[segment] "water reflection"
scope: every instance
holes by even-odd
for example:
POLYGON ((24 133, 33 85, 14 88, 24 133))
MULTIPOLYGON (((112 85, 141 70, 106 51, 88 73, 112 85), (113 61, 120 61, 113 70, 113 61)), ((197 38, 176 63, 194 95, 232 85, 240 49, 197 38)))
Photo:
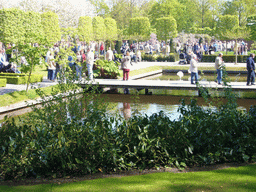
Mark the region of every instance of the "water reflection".
POLYGON ((178 112, 179 105, 165 105, 154 103, 149 104, 141 103, 138 104, 136 103, 118 102, 116 108, 109 109, 108 112, 110 114, 114 114, 117 112, 121 115, 126 119, 129 119, 132 115, 136 115, 138 114, 142 115, 146 115, 150 116, 155 113, 160 113, 158 112, 162 111, 172 120, 178 119, 180 115, 178 112))
POLYGON ((131 110, 130 103, 123 102, 123 104, 122 102, 123 106, 122 110, 123 108, 122 112, 123 110, 123 115, 125 119, 129 119, 131 116, 131 110))
MULTIPOLYGON (((177 111, 181 103, 181 99, 185 99, 187 105, 192 97, 173 96, 147 95, 139 95, 139 99, 134 99, 133 95, 109 94, 104 94, 100 97, 102 97, 103 101, 109 103, 108 113, 113 114, 118 113, 124 117, 124 118, 129 119, 132 115, 137 114, 146 114, 149 116, 155 113, 160 113, 158 112, 163 111, 173 120, 178 119, 180 115, 177 111)), ((256 105, 256 99, 238 99, 237 102, 241 109, 249 110, 251 105, 256 105)), ((16 116, 21 115, 30 111, 27 107, 26 109, 14 111, 9 113, 8 116, 16 116)), ((198 104, 202 106, 208 106, 208 104, 204 102, 203 98, 196 97, 198 104)), ((216 106, 221 102, 225 102, 225 99, 218 98, 217 101, 212 104, 216 106)), ((83 108, 84 104, 80 106, 80 111, 81 115, 87 111, 83 108)), ((0 114, 0 121, 3 119, 6 114, 0 114)), ((89 102, 88 104, 95 105, 89 102)), ((82 100, 79 102, 83 102, 82 100)))

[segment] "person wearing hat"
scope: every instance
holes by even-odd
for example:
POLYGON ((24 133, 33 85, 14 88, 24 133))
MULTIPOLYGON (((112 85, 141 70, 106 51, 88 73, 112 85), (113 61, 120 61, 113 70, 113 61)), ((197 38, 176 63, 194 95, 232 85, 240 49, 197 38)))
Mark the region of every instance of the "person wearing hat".
POLYGON ((223 55, 222 53, 218 53, 220 54, 216 57, 215 62, 215 68, 217 71, 217 82, 220 86, 222 82, 222 75, 223 71, 222 71, 224 64, 222 57, 223 55))

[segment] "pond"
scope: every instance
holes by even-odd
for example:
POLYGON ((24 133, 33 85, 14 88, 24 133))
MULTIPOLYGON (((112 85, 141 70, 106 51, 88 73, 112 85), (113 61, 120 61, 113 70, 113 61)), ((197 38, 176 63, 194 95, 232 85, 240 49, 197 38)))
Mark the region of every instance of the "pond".
MULTIPOLYGON (((188 105, 190 99, 195 98, 200 106, 209 107, 202 97, 187 97, 177 96, 145 95, 139 95, 138 101, 131 95, 109 94, 106 95, 104 95, 110 104, 111 109, 109 109, 109 113, 113 113, 117 112, 122 115, 126 118, 130 117, 137 109, 139 113, 144 114, 151 115, 154 113, 158 113, 162 111, 168 115, 172 120, 177 119, 181 114, 177 111, 181 103, 181 99, 185 100, 188 105)), ((237 102, 240 109, 245 110, 249 110, 250 106, 256 105, 256 99, 238 99, 237 102)), ((227 100, 219 98, 220 99, 212 100, 212 101, 215 106, 221 103, 227 102, 225 101, 227 100)))
MULTIPOLYGON (((102 96, 109 104, 108 113, 113 115, 117 113, 125 117, 125 118, 129 118, 135 111, 141 114, 151 115, 154 113, 159 113, 161 110, 165 113, 173 120, 178 118, 180 114, 177 111, 181 103, 181 99, 185 99, 186 103, 188 103, 192 97, 178 96, 173 96, 169 95, 165 96, 159 95, 140 95, 136 97, 134 95, 112 94, 103 94, 102 96)), ((248 110, 251 105, 256 105, 256 99, 238 99, 237 102, 241 109, 248 110)), ((26 108, 19 110, 15 111, 4 114, 0 114, 0 120, 3 120, 5 115, 12 117, 17 116, 31 112, 31 108, 26 108)), ((204 106, 209 106, 204 101, 204 99, 200 97, 194 97, 197 101, 199 105, 204 106)), ((225 102, 225 99, 216 99, 219 101, 213 101, 213 104, 216 105, 221 102, 225 102)))

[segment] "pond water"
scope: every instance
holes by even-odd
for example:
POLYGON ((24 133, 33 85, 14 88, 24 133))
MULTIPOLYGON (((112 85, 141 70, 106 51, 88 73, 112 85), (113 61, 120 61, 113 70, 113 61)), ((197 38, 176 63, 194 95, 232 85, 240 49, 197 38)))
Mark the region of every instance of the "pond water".
MULTIPOLYGON (((151 115, 154 113, 158 113, 162 111, 165 113, 173 120, 177 119, 180 115, 178 109, 181 103, 181 99, 184 99, 187 105, 193 97, 172 96, 150 95, 140 95, 138 99, 134 99, 134 96, 130 95, 110 94, 104 95, 106 99, 110 104, 109 113, 114 113, 116 112, 122 115, 126 118, 129 118, 137 109, 139 113, 144 114, 151 115)), ((249 110, 250 106, 256 105, 256 99, 238 99, 237 101, 239 108, 245 110, 249 110)), ((209 106, 202 97, 194 97, 199 105, 207 107, 209 106)), ((226 99, 217 99, 212 101, 213 105, 217 106, 218 104, 226 102, 226 99)))
MULTIPOLYGON (((108 113, 113 114, 117 113, 127 118, 134 114, 135 111, 141 113, 139 114, 144 114, 151 115, 154 113, 158 113, 162 111, 168 115, 172 120, 177 119, 180 115, 177 111, 181 103, 181 99, 185 99, 186 103, 188 103, 192 97, 178 96, 173 96, 169 95, 165 96, 159 95, 140 95, 135 97, 134 95, 112 94, 103 94, 104 101, 109 103, 108 113)), ((238 99, 237 102, 241 109, 249 110, 251 105, 256 105, 256 99, 238 99)), ((14 111, 7 114, 3 114, 0 115, 0 121, 7 115, 10 117, 17 116, 30 112, 32 110, 29 108, 20 110, 14 111)), ((199 105, 204 106, 208 106, 208 104, 204 102, 203 98, 199 97, 194 97, 197 101, 199 105)), ((225 102, 225 99, 219 99, 212 104, 216 105, 220 102, 225 102)))

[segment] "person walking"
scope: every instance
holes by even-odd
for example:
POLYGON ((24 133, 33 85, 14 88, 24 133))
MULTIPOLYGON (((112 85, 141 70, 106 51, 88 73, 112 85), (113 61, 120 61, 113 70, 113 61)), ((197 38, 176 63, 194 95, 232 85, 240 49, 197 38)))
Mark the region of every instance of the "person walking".
POLYGON ((55 75, 56 67, 56 63, 54 62, 54 58, 52 53, 51 52, 48 58, 47 57, 48 71, 48 79, 52 81, 55 81, 55 75))
POLYGON ((224 63, 222 58, 223 54, 222 53, 218 53, 220 54, 216 57, 215 62, 215 68, 217 71, 217 82, 220 86, 222 82, 223 69, 224 63))
POLYGON ((131 66, 131 59, 130 54, 127 50, 126 55, 121 61, 121 67, 123 71, 123 80, 126 81, 124 80, 129 80, 129 74, 131 66))
POLYGON ((191 73, 191 84, 195 84, 199 81, 198 80, 198 75, 197 60, 197 56, 194 54, 192 54, 190 62, 190 69, 189 69, 191 73), (194 82, 194 77, 195 79, 195 83, 194 82))
POLYGON ((114 55, 112 49, 111 51, 111 47, 109 47, 108 51, 106 53, 106 60, 110 61, 114 60, 114 55))
POLYGON ((247 84, 245 85, 250 86, 250 82, 251 84, 252 85, 256 85, 254 84, 255 80, 255 64, 254 59, 255 55, 252 53, 251 53, 249 58, 247 60, 247 69, 248 73, 247 80, 247 84))
POLYGON ((93 80, 93 70, 94 58, 94 54, 91 50, 91 48, 89 48, 88 47, 87 52, 88 50, 86 58, 87 63, 87 67, 89 80, 93 80))

